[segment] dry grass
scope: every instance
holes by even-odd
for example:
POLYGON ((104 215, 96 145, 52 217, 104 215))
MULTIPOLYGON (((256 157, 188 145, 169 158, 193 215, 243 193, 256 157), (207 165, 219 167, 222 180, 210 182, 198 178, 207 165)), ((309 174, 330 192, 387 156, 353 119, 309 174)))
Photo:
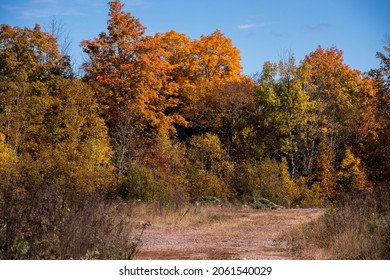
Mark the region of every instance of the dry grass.
POLYGON ((128 208, 122 204, 115 201, 108 201, 102 197, 96 195, 92 196, 77 194, 67 194, 55 187, 42 187, 17 194, 8 196, 6 202, 1 204, 2 216, 0 220, 0 259, 128 259, 133 257, 137 248, 137 243, 129 237, 129 230, 127 226, 129 221, 128 208))
POLYGON ((130 201, 103 198, 99 196, 68 195, 55 188, 43 187, 25 193, 9 196, 6 200, 10 203, 1 203, 1 212, 5 214, 0 217, 0 259, 130 259, 134 258, 144 243, 143 240, 144 234, 150 230, 150 226, 156 231, 176 228, 180 225, 184 227, 195 224, 214 223, 224 220, 224 215, 219 207, 198 207, 190 205, 179 208, 162 207, 158 204, 140 204, 130 201))
POLYGON ((108 200, 100 197, 66 197, 52 189, 42 189, 35 193, 13 198, 13 204, 8 205, 7 212, 0 224, 5 231, 0 233, 0 258, 5 259, 164 259, 291 259, 291 255, 286 249, 286 243, 276 241, 282 232, 309 221, 323 214, 322 209, 294 209, 258 210, 226 204, 222 207, 205 205, 199 206, 188 204, 178 208, 162 206, 158 204, 148 204, 112 199, 108 200))
POLYGON ((328 209, 327 213, 318 220, 296 229, 289 233, 288 237, 291 249, 298 257, 306 259, 390 259, 390 190, 386 188, 384 189, 379 189, 372 193, 366 193, 362 194, 338 209, 328 209))
MULTIPOLYGON (((189 205, 185 205, 179 208, 159 207, 158 205, 148 204, 133 204, 131 207, 131 217, 134 223, 144 220, 150 221, 154 227, 174 228, 180 226, 186 226, 195 224, 210 223, 214 223, 220 221, 222 221, 228 217, 225 210, 219 207, 213 206, 198 206, 190 204, 189 205)), ((229 209, 233 209, 232 205, 229 209)))

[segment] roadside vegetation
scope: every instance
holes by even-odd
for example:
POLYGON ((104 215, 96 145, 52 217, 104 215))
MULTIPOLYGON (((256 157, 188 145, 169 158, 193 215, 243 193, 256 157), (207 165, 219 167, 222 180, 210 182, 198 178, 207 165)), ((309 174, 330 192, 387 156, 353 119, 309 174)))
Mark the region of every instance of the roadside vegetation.
POLYGON ((390 196, 388 188, 378 188, 373 192, 361 194, 337 208, 329 208, 324 216, 315 221, 295 229, 286 237, 289 241, 290 250, 299 258, 306 259, 343 260, 357 260, 374 259, 378 260, 390 258, 390 196))

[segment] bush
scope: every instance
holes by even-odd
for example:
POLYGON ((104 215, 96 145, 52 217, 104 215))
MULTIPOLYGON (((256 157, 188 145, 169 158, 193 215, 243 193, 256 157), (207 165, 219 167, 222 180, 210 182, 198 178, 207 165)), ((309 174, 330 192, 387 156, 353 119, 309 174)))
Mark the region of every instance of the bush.
POLYGON ((82 259, 89 258, 112 259, 127 259, 132 257, 135 251, 134 242, 128 239, 129 230, 124 227, 126 209, 120 204, 113 202, 108 202, 103 198, 96 195, 84 195, 73 193, 67 193, 55 187, 46 187, 42 186, 22 193, 7 193, 3 198, 1 209, 4 214, 0 219, 0 259, 82 259), (118 219, 118 215, 124 218, 118 219))
POLYGON ((230 196, 231 192, 229 185, 234 168, 233 164, 228 161, 227 156, 217 135, 206 133, 208 134, 197 136, 193 136, 190 141, 190 146, 187 155, 188 161, 186 167, 186 177, 189 183, 189 192, 191 197, 208 196, 215 196, 224 199, 230 196))
POLYGON ((272 202, 267 199, 264 198, 260 198, 260 199, 249 204, 249 206, 253 209, 276 209, 281 207, 272 202))
POLYGON ((236 175, 233 184, 239 199, 245 202, 251 201, 252 199, 265 198, 284 206, 288 206, 283 186, 283 179, 280 167, 277 161, 270 159, 264 159, 257 162, 247 162, 236 170, 236 175))
POLYGON ((152 199, 156 198, 161 188, 162 183, 156 179, 152 171, 148 168, 137 163, 132 163, 125 171, 123 177, 119 185, 118 191, 121 197, 126 199, 133 198, 138 200, 147 201, 154 200, 152 199))
POLYGON ((226 198, 229 192, 228 187, 222 179, 213 173, 202 170, 190 170, 187 178, 189 182, 190 187, 189 192, 191 198, 202 196, 213 196, 222 198, 226 198))

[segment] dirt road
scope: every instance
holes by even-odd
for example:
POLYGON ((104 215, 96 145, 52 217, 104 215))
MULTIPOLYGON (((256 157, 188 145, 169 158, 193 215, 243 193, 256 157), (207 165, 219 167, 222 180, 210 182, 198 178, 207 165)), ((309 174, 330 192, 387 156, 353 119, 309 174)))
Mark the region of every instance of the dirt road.
POLYGON ((135 259, 150 259, 154 260, 163 259, 220 259, 224 260, 233 259, 293 259, 293 257, 286 249, 287 244, 277 240, 279 236, 294 226, 306 223, 318 217, 324 213, 324 209, 294 209, 260 210, 242 209, 236 210, 215 209, 212 213, 208 213, 207 218, 202 220, 192 222, 184 225, 179 221, 173 225, 157 221, 152 221, 152 226, 146 229, 142 237, 142 245, 135 259))

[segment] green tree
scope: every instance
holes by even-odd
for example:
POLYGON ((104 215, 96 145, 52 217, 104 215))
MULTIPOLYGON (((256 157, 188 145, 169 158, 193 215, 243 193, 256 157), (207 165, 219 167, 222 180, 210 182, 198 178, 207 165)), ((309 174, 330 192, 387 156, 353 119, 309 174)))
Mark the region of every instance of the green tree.
POLYGON ((287 61, 280 61, 279 65, 273 64, 266 62, 258 82, 258 88, 255 97, 257 110, 254 122, 258 141, 263 148, 263 155, 280 160, 284 157, 288 160, 290 173, 293 178, 303 173, 303 165, 298 157, 300 147, 302 139, 306 139, 310 133, 309 129, 310 127, 309 123, 311 118, 310 111, 312 106, 306 88, 306 83, 305 79, 306 71, 305 67, 296 67, 294 57, 289 57, 287 61))
POLYGON ((228 183, 231 177, 234 167, 232 163, 228 161, 227 156, 217 135, 207 133, 206 135, 194 136, 190 139, 187 155, 188 161, 187 172, 187 176, 190 183, 190 196, 210 195, 221 198, 225 198, 230 195, 230 191, 228 187, 228 183))

